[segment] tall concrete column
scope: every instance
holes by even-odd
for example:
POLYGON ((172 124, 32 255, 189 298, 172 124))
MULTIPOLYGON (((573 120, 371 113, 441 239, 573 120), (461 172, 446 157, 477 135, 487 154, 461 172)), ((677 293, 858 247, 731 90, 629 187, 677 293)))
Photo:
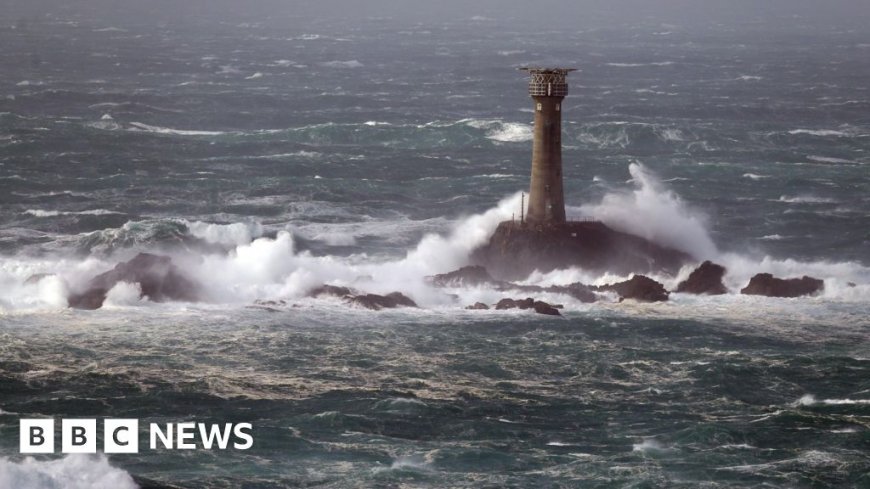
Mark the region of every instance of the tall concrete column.
POLYGON ((574 69, 556 68, 522 68, 530 73, 529 92, 534 101, 535 116, 531 179, 526 220, 532 224, 558 224, 566 222, 563 188, 561 149, 561 115, 562 101, 568 92, 566 75, 574 69))

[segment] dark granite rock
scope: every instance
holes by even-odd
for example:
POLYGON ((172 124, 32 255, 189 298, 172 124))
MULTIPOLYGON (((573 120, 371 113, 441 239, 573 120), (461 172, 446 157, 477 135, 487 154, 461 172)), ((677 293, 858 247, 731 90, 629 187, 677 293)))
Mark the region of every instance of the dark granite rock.
POLYGON ((393 292, 386 295, 363 293, 347 287, 328 285, 322 285, 310 291, 307 295, 310 297, 317 297, 325 295, 339 297, 349 304, 373 310, 380 310, 385 308, 408 307, 419 307, 412 299, 399 292, 393 292))
POLYGON ((467 306, 465 309, 470 310, 489 310, 490 308, 488 305, 481 302, 476 302, 475 304, 467 306))
POLYGON ((557 308, 551 305, 541 301, 535 301, 533 307, 536 313, 550 315, 560 316, 561 314, 557 308))
POLYGON ((494 279, 483 266, 467 266, 451 272, 427 277, 429 284, 436 287, 454 287, 488 285, 496 290, 503 291, 511 290, 532 293, 541 293, 545 292, 565 294, 586 303, 596 302, 597 296, 589 287, 580 283, 574 283, 567 285, 558 285, 545 287, 530 285, 522 285, 494 279))
POLYGON ((312 290, 308 293, 308 297, 316 297, 326 295, 338 297, 342 297, 354 295, 356 293, 352 289, 345 287, 329 285, 324 284, 312 290))
POLYGON ((620 300, 627 299, 632 299, 643 302, 647 302, 668 301, 668 293, 662 284, 643 275, 634 275, 630 280, 618 283, 596 287, 595 289, 601 291, 614 291, 620 296, 620 300))
POLYGON ((386 295, 368 294, 344 297, 349 304, 360 306, 372 310, 380 310, 385 308, 408 307, 418 307, 416 303, 406 296, 398 292, 394 292, 386 295))
POLYGON ((697 268, 692 272, 686 280, 679 283, 675 292, 696 294, 719 295, 727 293, 727 289, 722 282, 726 269, 722 266, 709 261, 705 261, 697 268))
POLYGON ((489 274, 485 267, 479 266, 466 266, 457 270, 443 274, 439 274, 426 278, 431 285, 438 287, 462 287, 483 285, 497 283, 489 274))
POLYGON ((546 272, 556 269, 577 266, 588 270, 621 274, 661 271, 676 273, 682 265, 693 260, 688 254, 661 246, 640 237, 614 230, 600 222, 571 222, 559 225, 537 226, 506 221, 499 224, 488 243, 473 252, 472 263, 484 266, 497 279, 510 280, 524 278, 535 270, 546 272))
POLYGON ((147 296, 149 300, 156 302, 175 301, 199 301, 200 286, 182 274, 169 257, 145 253, 140 253, 131 260, 117 264, 114 269, 99 275, 90 280, 82 292, 72 294, 68 296, 68 307, 84 309, 97 309, 101 307, 109 290, 119 282, 139 283, 143 296, 147 296))
POLYGON ((779 297, 790 298, 814 294, 824 289, 824 281, 819 279, 807 276, 800 278, 782 279, 774 277, 768 273, 759 273, 752 277, 749 283, 745 288, 741 289, 741 294, 750 295, 761 295, 771 297, 779 297))
POLYGON ((593 292, 591 288, 578 282, 563 286, 558 285, 545 287, 528 285, 522 285, 510 283, 505 283, 505 285, 498 290, 506 290, 510 289, 522 291, 522 292, 537 293, 545 292, 550 293, 559 293, 568 295, 584 303, 592 303, 597 301, 597 295, 593 292))
POLYGON ((516 308, 518 307, 516 301, 513 299, 507 298, 499 300, 495 307, 496 310, 503 310, 516 308))
POLYGON ((496 310, 504 310, 517 308, 522 310, 531 309, 540 314, 553 315, 561 315, 557 309, 562 307, 561 305, 555 306, 542 301, 537 301, 531 298, 521 299, 504 298, 498 302, 495 307, 496 310))

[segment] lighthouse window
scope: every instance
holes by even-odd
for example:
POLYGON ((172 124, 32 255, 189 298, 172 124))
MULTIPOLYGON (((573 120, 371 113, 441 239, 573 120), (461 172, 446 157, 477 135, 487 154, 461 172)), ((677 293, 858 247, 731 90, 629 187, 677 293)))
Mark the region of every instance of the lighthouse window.
POLYGON ((556 111, 560 111, 560 107, 561 105, 562 104, 558 103, 556 105, 556 111))
POLYGON ((542 109, 542 103, 537 103, 536 106, 537 111, 541 111, 542 109))

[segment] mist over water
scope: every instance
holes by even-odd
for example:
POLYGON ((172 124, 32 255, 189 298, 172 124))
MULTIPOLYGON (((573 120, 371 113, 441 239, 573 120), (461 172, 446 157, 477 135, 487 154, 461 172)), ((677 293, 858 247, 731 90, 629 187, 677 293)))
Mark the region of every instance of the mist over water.
MULTIPOLYGON (((0 25, 0 302, 0 486, 65 488, 371 486, 476 487, 863 487, 869 483, 870 315, 870 119, 867 10, 862 4, 779 2, 748 8, 676 2, 510 4, 426 5, 409 2, 297 5, 260 1, 242 8, 222 2, 136 5, 94 1, 85 5, 12 2, 0 25), (564 105, 563 152, 569 217, 600 219, 611 226, 725 265, 728 295, 713 297, 673 294, 665 304, 604 301, 589 305, 555 293, 535 297, 565 306, 560 320, 512 311, 465 311, 465 305, 523 295, 480 287, 434 289, 424 277, 462 267, 501 221, 519 217, 522 192, 528 188, 533 114, 521 65, 576 66, 564 105), (125 456, 23 458, 16 452, 19 417, 139 417, 143 422, 250 421, 256 444, 249 452, 149 452, 125 456), (119 283, 99 311, 69 310, 65 299, 93 277, 144 251, 164 254, 204 287, 202 303, 155 303, 142 299, 137 285, 119 283), (325 282, 375 293, 404 292, 422 308, 375 312, 351 308, 337 299, 307 299, 308 290, 325 282), (738 291, 758 272, 825 279, 823 294, 794 300, 743 296, 738 291), (252 307, 256 300, 277 301, 272 308, 252 307)), ((527 285, 607 284, 627 278, 573 268, 529 275, 527 285)), ((653 275, 671 290, 695 268, 689 265, 675 276, 653 275)))

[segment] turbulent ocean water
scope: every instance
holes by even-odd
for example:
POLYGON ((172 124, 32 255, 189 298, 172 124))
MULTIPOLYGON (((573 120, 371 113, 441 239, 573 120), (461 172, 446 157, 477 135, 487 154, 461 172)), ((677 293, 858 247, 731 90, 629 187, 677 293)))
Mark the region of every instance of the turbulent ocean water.
MULTIPOLYGON (((205 8, 139 15, 72 4, 38 10, 19 2, 0 21, 0 488, 533 487, 648 488, 870 488, 870 56, 870 35, 859 15, 851 22, 773 11, 688 22, 658 14, 613 17, 595 10, 534 18, 494 8, 456 9, 451 15, 412 15, 405 9, 326 15, 302 7, 221 15, 205 8), (566 306, 560 319, 518 311, 465 311, 476 300, 491 303, 511 294, 482 288, 435 290, 423 278, 461 267, 500 221, 518 215, 530 168, 532 106, 522 65, 575 66, 563 112, 566 201, 571 218, 591 218, 727 266, 727 296, 672 295, 666 304, 602 301, 584 305, 566 296, 542 293, 539 298, 566 306), (138 418, 143 426, 151 422, 251 422, 255 443, 251 450, 147 450, 132 455, 23 456, 18 453, 18 419, 32 417, 138 418), (166 254, 206 289, 204 303, 150 303, 130 284, 116 285, 100 311, 66 309, 66 294, 142 250, 166 254), (306 291, 324 282, 379 293, 403 291, 422 307, 377 312, 352 308, 335 299, 305 299, 306 291), (825 279, 824 293, 799 300, 741 296, 738 291, 757 272, 825 279), (251 307, 257 299, 285 302, 273 308, 251 307)), ((571 269, 530 275, 528 284, 609 283, 626 278, 571 269)), ((653 276, 671 289, 689 274, 691 265, 675 276, 653 276)))

